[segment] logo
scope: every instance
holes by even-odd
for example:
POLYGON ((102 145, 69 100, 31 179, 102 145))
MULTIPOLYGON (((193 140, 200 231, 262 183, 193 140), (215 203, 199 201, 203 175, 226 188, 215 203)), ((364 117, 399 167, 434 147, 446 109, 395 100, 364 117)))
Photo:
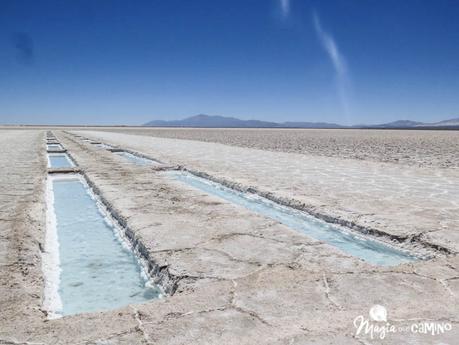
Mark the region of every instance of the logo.
POLYGON ((369 314, 370 318, 374 321, 381 322, 386 322, 387 320, 387 311, 385 307, 380 305, 375 305, 370 309, 369 314))
POLYGON ((434 336, 442 334, 451 331, 452 327, 452 324, 448 322, 422 321, 417 322, 406 325, 398 326, 395 324, 388 321, 388 313, 386 307, 379 305, 373 305, 368 312, 369 318, 362 315, 357 316, 354 320, 353 324, 356 329, 355 336, 366 335, 373 339, 377 338, 384 339, 388 334, 395 333, 409 332, 434 336))

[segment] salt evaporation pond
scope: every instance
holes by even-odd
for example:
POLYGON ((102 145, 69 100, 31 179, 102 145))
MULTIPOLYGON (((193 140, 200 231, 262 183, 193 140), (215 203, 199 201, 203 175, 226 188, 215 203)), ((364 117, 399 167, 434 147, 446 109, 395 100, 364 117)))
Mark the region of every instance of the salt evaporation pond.
POLYGON ((45 307, 55 316, 109 310, 129 304, 143 302, 160 296, 160 290, 149 282, 143 266, 122 237, 121 230, 105 215, 102 207, 81 177, 51 177, 48 183, 49 205, 49 215, 47 241, 47 252, 56 250, 44 264, 47 281, 45 293, 45 307))
POLYGON ((349 231, 343 227, 333 224, 328 223, 298 210, 284 206, 252 193, 240 192, 203 178, 198 177, 190 173, 182 171, 167 172, 178 180, 207 193, 213 195, 262 215, 273 219, 293 229, 303 233, 313 238, 334 246, 344 252, 361 259, 371 264, 383 266, 391 266, 416 260, 417 258, 403 251, 381 242, 366 238, 349 231))
POLYGON ((47 149, 52 150, 61 150, 62 148, 63 147, 59 144, 48 144, 47 147, 47 149))
POLYGON ((160 163, 151 159, 146 158, 134 155, 134 154, 124 151, 119 151, 114 153, 125 158, 134 164, 142 166, 156 164, 160 164, 160 163))
POLYGON ((48 154, 48 166, 52 168, 70 168, 75 166, 71 159, 70 158, 67 154, 63 153, 64 154, 48 154))

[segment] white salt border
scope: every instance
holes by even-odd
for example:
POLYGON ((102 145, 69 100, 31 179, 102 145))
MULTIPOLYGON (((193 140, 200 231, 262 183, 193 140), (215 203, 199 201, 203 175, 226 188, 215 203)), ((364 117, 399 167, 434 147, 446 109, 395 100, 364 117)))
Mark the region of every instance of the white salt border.
POLYGON ((45 281, 43 307, 48 313, 48 318, 53 319, 61 316, 62 302, 58 291, 60 282, 60 270, 59 245, 57 229, 57 223, 54 205, 54 198, 53 183, 54 177, 48 176, 46 183, 46 228, 44 252, 42 254, 42 268, 44 275, 44 283, 45 281))

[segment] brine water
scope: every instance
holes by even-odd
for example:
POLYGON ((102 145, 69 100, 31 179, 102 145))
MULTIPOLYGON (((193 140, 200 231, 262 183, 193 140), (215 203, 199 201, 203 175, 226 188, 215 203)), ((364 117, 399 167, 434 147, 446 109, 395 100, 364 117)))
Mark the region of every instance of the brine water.
POLYGON ((253 193, 241 192, 227 187, 223 185, 194 175, 185 171, 174 171, 167 173, 176 179, 188 185, 212 195, 219 197, 229 202, 243 207, 249 210, 275 220, 287 226, 304 234, 333 246, 346 253, 359 258, 371 264, 385 266, 390 266, 412 261, 418 259, 404 251, 380 241, 375 240, 368 238, 335 224, 328 223, 318 218, 312 216, 304 212, 277 203, 253 193))
POLYGON ((52 168, 70 168, 75 166, 75 165, 67 154, 49 154, 48 157, 48 166, 52 168))
POLYGON ((50 270, 45 299, 51 312, 57 315, 64 315, 109 310, 133 303, 140 303, 160 296, 160 290, 149 282, 148 277, 140 261, 122 235, 122 230, 108 217, 100 203, 81 177, 62 177, 49 180, 49 212, 48 231, 47 250, 54 259, 48 261, 46 267, 50 270))
POLYGON ((154 160, 138 156, 126 151, 120 151, 114 153, 118 155, 137 165, 144 166, 149 165, 160 164, 160 163, 154 160))

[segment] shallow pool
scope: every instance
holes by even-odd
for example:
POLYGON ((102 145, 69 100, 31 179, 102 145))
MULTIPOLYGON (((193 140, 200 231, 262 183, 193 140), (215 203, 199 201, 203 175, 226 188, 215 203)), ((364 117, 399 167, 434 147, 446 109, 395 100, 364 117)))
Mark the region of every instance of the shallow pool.
POLYGON ((344 252, 359 258, 372 264, 384 266, 390 266, 412 261, 417 259, 417 258, 403 251, 382 242, 366 238, 362 235, 352 232, 341 226, 328 223, 301 211, 275 203, 275 202, 252 193, 240 192, 226 187, 222 185, 194 175, 188 172, 176 171, 166 173, 176 179, 205 192, 209 194, 217 196, 225 200, 243 207, 257 213, 273 219, 291 228, 307 235, 313 238, 327 243, 339 249, 344 252))
POLYGON ((57 153, 55 154, 51 153, 49 154, 48 155, 48 167, 53 168, 68 168, 75 167, 75 165, 67 154, 63 153, 57 153))
POLYGON ((59 144, 48 144, 47 147, 48 150, 61 150, 64 148, 59 144))
POLYGON ((49 256, 45 261, 46 288, 45 293, 45 307, 55 316, 109 310, 133 303, 143 302, 161 296, 158 288, 149 284, 145 270, 122 235, 122 230, 110 219, 102 206, 81 177, 50 177, 48 183, 48 224, 46 250, 49 256))
POLYGON ((154 160, 138 156, 128 152, 124 151, 116 151, 114 153, 125 158, 129 161, 137 165, 143 166, 147 165, 151 165, 160 164, 160 163, 154 160))

